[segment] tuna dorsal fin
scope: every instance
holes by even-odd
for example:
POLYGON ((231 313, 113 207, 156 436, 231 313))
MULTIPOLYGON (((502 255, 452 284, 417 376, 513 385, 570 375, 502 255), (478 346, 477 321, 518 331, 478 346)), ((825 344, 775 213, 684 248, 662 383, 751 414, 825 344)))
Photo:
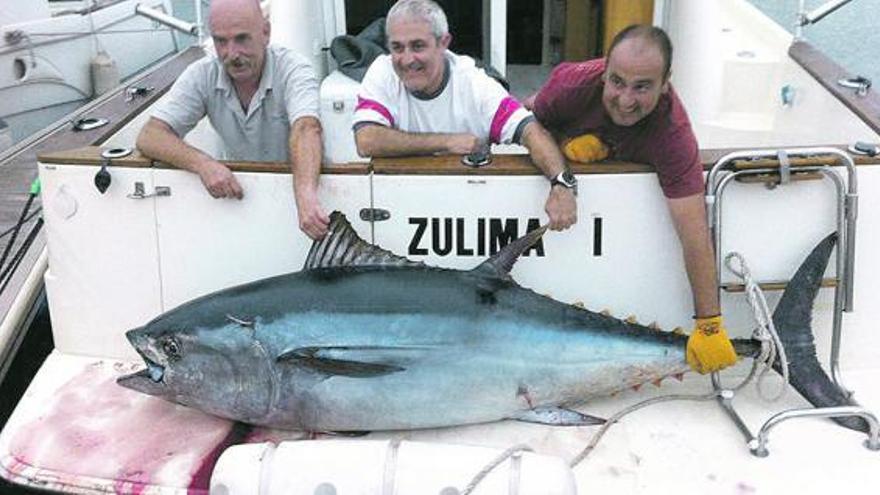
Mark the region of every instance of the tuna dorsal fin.
POLYGON ((485 276, 500 278, 507 278, 514 264, 521 254, 531 247, 536 242, 540 239, 547 229, 547 225, 546 225, 531 231, 519 238, 511 242, 491 257, 473 269, 473 273, 485 276))
POLYGON ((358 236, 343 213, 335 211, 330 214, 330 222, 328 234, 321 241, 315 241, 310 250, 303 268, 305 270, 320 268, 352 266, 423 266, 422 264, 394 254, 389 251, 370 244, 358 236))

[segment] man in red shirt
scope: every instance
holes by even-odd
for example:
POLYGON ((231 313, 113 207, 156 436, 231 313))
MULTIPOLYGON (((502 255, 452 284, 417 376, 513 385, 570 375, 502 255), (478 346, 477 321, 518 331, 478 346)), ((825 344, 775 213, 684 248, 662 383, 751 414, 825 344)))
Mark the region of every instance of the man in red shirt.
POLYGON ((665 32, 656 27, 635 25, 625 29, 614 38, 606 58, 559 65, 539 92, 526 102, 541 123, 556 135, 568 160, 589 162, 610 157, 620 160, 650 164, 655 168, 683 249, 683 255, 694 301, 695 328, 688 341, 687 362, 700 373, 713 372, 735 363, 736 356, 722 323, 716 285, 714 254, 706 219, 703 191, 704 185, 698 145, 685 110, 669 82, 672 51, 671 43, 665 32))

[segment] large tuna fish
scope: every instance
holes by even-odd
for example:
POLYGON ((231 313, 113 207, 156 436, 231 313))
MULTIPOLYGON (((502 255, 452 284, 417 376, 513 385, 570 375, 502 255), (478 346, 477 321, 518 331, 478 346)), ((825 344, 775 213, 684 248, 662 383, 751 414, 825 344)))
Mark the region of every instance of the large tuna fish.
MULTIPOLYGON (((412 429, 485 422, 510 418, 554 424, 586 424, 596 419, 563 408, 686 371, 684 336, 662 332, 555 301, 518 286, 507 274, 518 256, 542 235, 543 229, 526 234, 471 271, 429 268, 370 245, 358 237, 343 215, 334 212, 329 235, 311 248, 304 270, 223 290, 191 301, 126 334, 148 367, 118 380, 121 385, 223 417, 268 427, 322 431, 412 429)), ((795 276, 775 313, 784 319, 777 322, 792 365, 792 383, 815 405, 837 405, 846 401, 818 365, 810 325, 812 302, 834 243, 832 236, 818 246, 795 276)), ((755 356, 760 348, 755 340, 734 341, 739 356, 755 356)))

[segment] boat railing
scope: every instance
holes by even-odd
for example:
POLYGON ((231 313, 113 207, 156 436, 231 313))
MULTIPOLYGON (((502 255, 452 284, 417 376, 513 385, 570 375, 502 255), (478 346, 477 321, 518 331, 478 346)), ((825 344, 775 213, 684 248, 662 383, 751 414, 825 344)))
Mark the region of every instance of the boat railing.
POLYGON ((795 39, 799 41, 803 37, 803 27, 817 23, 829 15, 853 0, 831 0, 813 10, 808 12, 805 5, 805 0, 800 0, 799 7, 795 29, 795 39))
POLYGON ((157 9, 138 3, 135 7, 135 13, 152 20, 160 24, 193 36, 200 36, 200 26, 196 24, 184 21, 157 9))
MULTIPOLYGON (((764 183, 769 189, 807 179, 826 178, 834 183, 836 195, 836 226, 840 242, 836 259, 836 271, 834 279, 825 284, 835 289, 830 362, 833 382, 847 398, 853 394, 843 384, 840 377, 840 356, 843 313, 853 311, 853 293, 856 221, 858 213, 858 183, 854 160, 846 153, 836 148, 818 147, 771 150, 750 150, 729 153, 718 160, 708 174, 706 200, 708 220, 716 252, 716 266, 719 274, 722 266, 722 207, 725 190, 734 181, 746 183, 764 183), (846 179, 839 169, 838 164, 846 167, 846 179)), ((876 416, 858 406, 812 408, 786 411, 769 419, 763 426, 757 436, 753 435, 733 406, 734 391, 723 387, 717 373, 711 378, 718 397, 718 402, 744 436, 753 454, 760 457, 768 455, 766 444, 770 429, 780 422, 797 417, 828 417, 861 416, 870 426, 868 447, 873 450, 880 449, 876 416)), ((718 284, 719 295, 726 286, 718 284)))

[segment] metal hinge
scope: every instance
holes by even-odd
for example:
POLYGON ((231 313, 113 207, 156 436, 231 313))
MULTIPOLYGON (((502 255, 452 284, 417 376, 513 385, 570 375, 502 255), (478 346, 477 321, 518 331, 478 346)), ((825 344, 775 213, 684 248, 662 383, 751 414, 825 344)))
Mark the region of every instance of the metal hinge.
POLYGON ((375 222, 388 220, 391 216, 389 211, 385 209, 373 208, 362 208, 359 213, 360 219, 367 222, 375 222))
POLYGON ((145 199, 151 197, 166 197, 171 196, 171 188, 167 186, 158 186, 154 187, 154 192, 149 194, 146 193, 144 183, 140 182, 134 182, 134 192, 126 196, 130 199, 145 199))

